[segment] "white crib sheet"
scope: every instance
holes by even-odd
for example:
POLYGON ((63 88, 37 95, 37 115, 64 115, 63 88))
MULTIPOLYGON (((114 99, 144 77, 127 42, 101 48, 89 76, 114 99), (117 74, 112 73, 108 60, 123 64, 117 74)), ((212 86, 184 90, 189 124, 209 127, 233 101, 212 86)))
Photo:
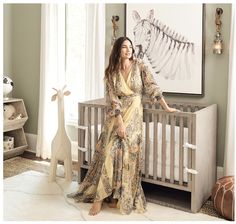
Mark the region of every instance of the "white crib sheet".
MULTIPOLYGON (((178 181, 179 179, 179 144, 175 144, 174 172, 174 180, 178 181)), ((159 143, 158 146, 157 163, 155 168, 157 169, 157 177, 162 177, 162 160, 161 143, 159 143)), ((170 143, 166 143, 166 164, 165 168, 166 172, 166 178, 169 179, 170 179, 170 143)), ((150 141, 149 153, 149 157, 148 161, 149 165, 149 175, 153 176, 153 162, 154 158, 153 153, 153 141, 150 141)), ((184 157, 183 166, 186 167, 187 167, 187 150, 183 150, 184 157)), ((186 183, 187 181, 187 175, 184 171, 183 178, 186 183)), ((143 149, 143 159, 145 163, 145 152, 143 149)), ((145 166, 142 167, 142 172, 145 173, 145 166)))
MULTIPOLYGON (((179 179, 179 132, 180 128, 179 126, 175 126, 175 134, 174 155, 174 180, 178 181, 179 179)), ((157 127, 158 131, 157 156, 157 166, 156 164, 157 172, 157 177, 161 177, 162 161, 162 123, 157 122, 157 127)), ((149 171, 149 175, 153 176, 153 158, 154 158, 153 154, 154 148, 153 150, 154 134, 154 124, 153 122, 149 122, 149 171)), ((166 151, 165 149, 166 157, 166 178, 170 179, 170 145, 171 127, 170 125, 166 125, 166 151)), ((181 150, 183 150, 183 166, 187 168, 187 150, 183 149, 181 146, 181 150)), ((187 142, 188 138, 188 128, 184 128, 183 135, 183 143, 187 142)), ((145 136, 146 132, 145 123, 143 123, 143 148, 145 148, 145 136)), ((184 181, 187 182, 187 174, 188 173, 184 172, 183 177, 184 181)), ((145 162, 145 150, 143 150, 143 158, 145 162)), ((142 171, 143 173, 145 172, 145 168, 143 165, 142 171)))

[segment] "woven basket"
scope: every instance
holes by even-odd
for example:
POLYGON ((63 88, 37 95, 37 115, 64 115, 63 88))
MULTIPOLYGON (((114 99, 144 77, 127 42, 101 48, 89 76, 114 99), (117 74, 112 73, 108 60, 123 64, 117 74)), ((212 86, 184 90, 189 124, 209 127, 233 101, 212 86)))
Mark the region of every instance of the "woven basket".
POLYGON ((234 176, 226 176, 221 178, 216 182, 216 183, 213 188, 211 198, 213 202, 213 204, 217 212, 223 216, 225 218, 229 220, 234 220, 234 176))

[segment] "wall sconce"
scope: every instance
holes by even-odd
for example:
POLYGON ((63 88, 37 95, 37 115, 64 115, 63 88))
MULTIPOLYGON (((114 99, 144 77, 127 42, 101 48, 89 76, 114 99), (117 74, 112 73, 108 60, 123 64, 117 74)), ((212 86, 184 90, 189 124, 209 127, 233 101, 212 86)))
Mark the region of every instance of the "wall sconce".
POLYGON ((113 15, 111 20, 112 22, 113 33, 112 36, 111 45, 113 46, 114 43, 117 37, 117 32, 118 28, 117 21, 119 21, 119 16, 117 15, 113 15))
POLYGON ((216 31, 213 47, 213 53, 216 54, 220 54, 218 55, 222 54, 223 50, 223 42, 221 34, 221 24, 222 26, 221 18, 222 13, 223 15, 223 10, 222 8, 218 8, 216 9, 215 18, 216 31))

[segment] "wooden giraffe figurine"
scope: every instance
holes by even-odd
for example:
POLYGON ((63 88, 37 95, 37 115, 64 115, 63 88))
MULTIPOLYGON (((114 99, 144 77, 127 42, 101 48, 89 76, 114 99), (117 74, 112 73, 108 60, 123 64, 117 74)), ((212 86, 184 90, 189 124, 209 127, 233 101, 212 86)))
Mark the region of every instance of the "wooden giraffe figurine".
POLYGON ((56 177, 56 172, 58 160, 63 161, 64 161, 65 177, 66 181, 72 181, 72 165, 71 146, 71 142, 67 134, 65 129, 64 108, 64 95, 66 96, 70 95, 70 91, 66 91, 64 92, 66 85, 61 89, 57 90, 58 89, 53 88, 57 93, 52 96, 51 101, 56 101, 54 100, 58 99, 58 129, 54 138, 52 141, 51 146, 51 160, 49 177, 49 181, 55 181, 56 177))

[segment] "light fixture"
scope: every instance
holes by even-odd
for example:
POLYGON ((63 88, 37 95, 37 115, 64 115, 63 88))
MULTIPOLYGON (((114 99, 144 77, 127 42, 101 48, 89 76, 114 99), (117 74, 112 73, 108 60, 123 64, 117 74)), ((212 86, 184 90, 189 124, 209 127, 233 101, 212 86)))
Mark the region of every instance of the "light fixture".
POLYGON ((117 15, 113 15, 111 20, 112 22, 113 33, 112 34, 111 46, 113 46, 114 43, 117 37, 117 33, 118 27, 117 23, 119 20, 119 16, 117 15))
POLYGON ((221 34, 221 24, 222 26, 221 18, 222 13, 223 15, 223 10, 222 8, 218 8, 216 9, 215 18, 216 31, 213 47, 213 53, 216 54, 220 54, 218 55, 222 54, 223 50, 223 42, 221 34))

